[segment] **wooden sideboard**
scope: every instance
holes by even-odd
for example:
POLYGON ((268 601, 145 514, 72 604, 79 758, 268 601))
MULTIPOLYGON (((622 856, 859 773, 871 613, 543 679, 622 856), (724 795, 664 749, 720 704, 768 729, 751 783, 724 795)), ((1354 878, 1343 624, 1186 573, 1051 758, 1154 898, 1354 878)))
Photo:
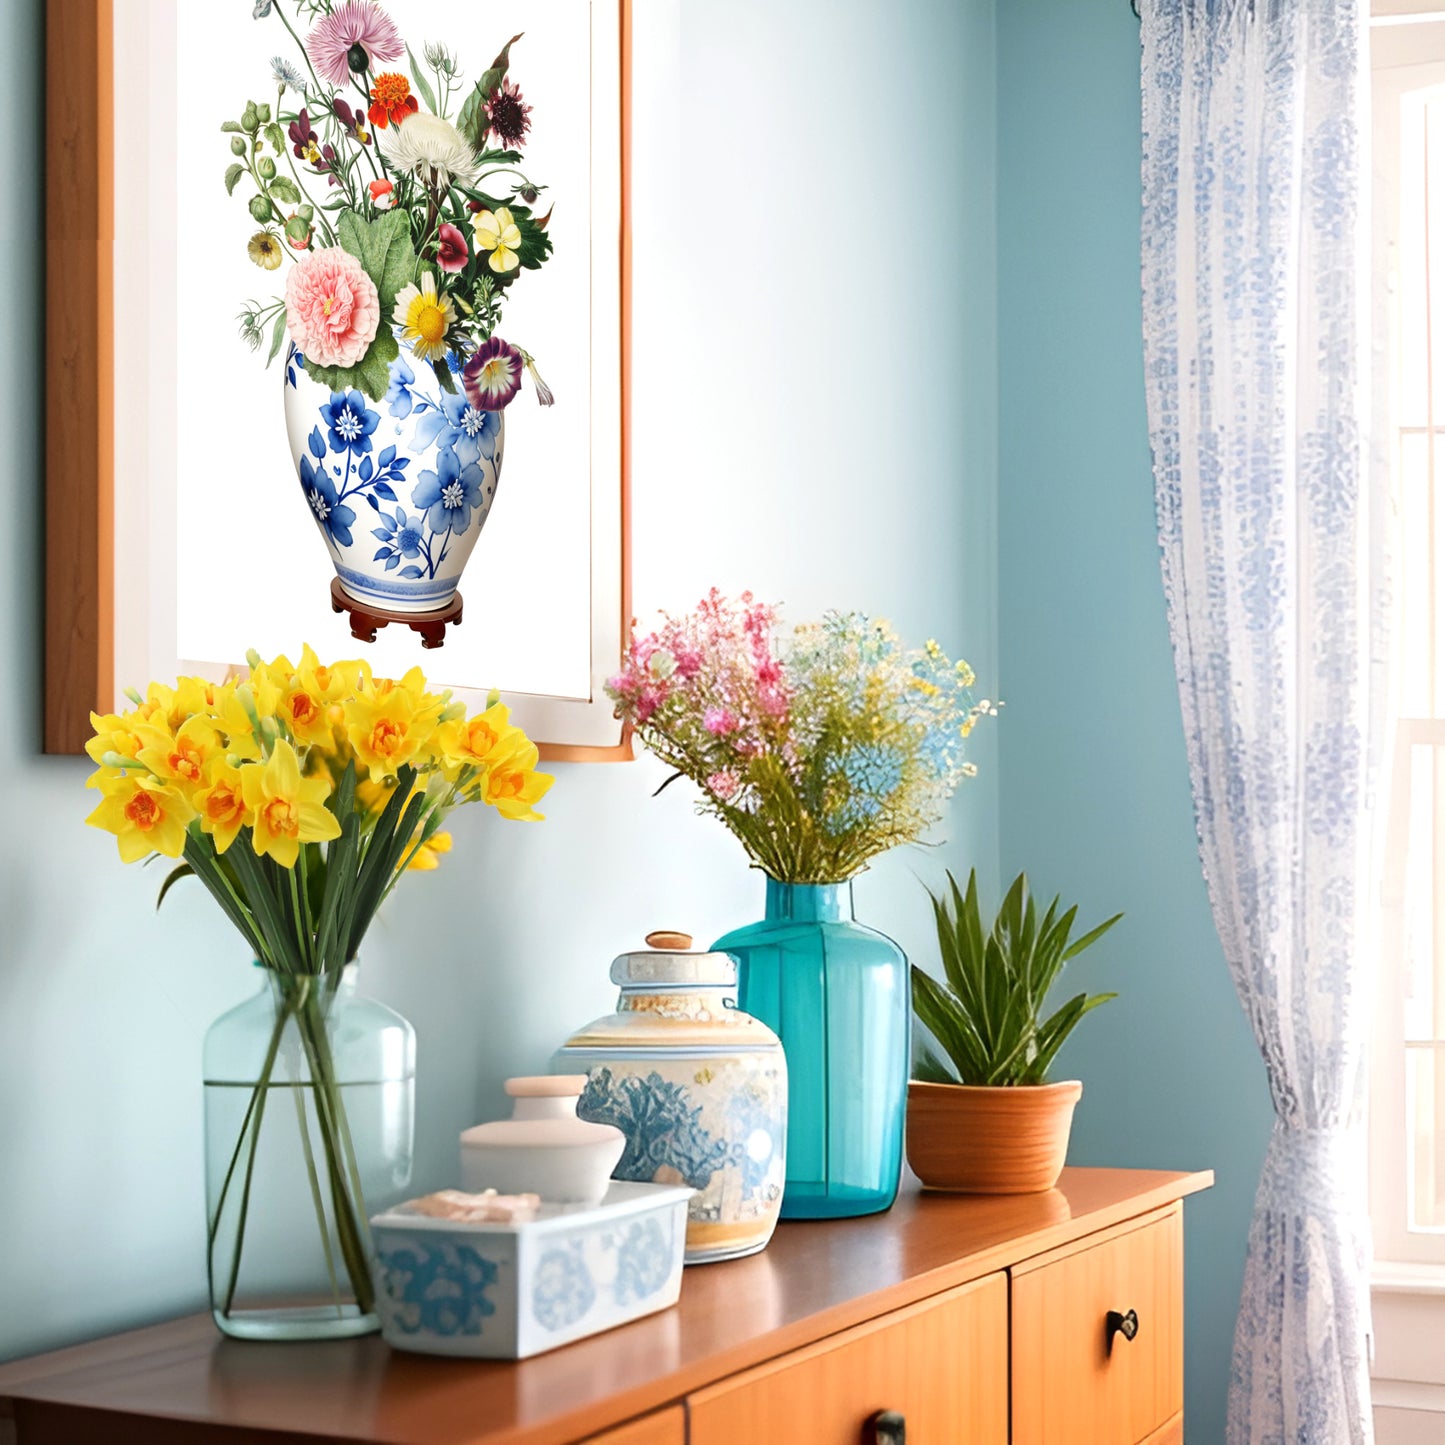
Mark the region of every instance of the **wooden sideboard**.
POLYGON ((922 1193, 910 1180, 893 1211, 866 1219, 782 1224, 768 1250, 749 1259, 688 1269, 678 1307, 519 1364, 451 1361, 393 1352, 378 1338, 303 1346, 223 1340, 203 1314, 0 1367, 0 1445, 316 1445, 320 1442, 382 1442, 386 1445, 725 1445, 775 1439, 810 1445, 856 1445, 895 1438, 882 1411, 904 1418, 910 1445, 1174 1445, 1182 1442, 1183 1332, 1182 1199, 1212 1185, 1212 1174, 1071 1168, 1047 1195, 983 1198, 922 1193))

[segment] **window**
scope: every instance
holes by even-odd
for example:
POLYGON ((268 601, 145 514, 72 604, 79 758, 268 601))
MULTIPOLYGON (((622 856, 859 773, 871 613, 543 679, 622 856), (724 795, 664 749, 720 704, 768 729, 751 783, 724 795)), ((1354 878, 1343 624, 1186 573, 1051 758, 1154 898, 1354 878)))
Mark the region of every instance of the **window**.
POLYGON ((1371 1108, 1371 1203, 1377 1258, 1397 1264, 1445 1265, 1445 657, 1445 375, 1445 22, 1411 17, 1373 26, 1377 433, 1389 467, 1397 510, 1395 703, 1400 720, 1391 768, 1383 790, 1382 979, 1371 1108))

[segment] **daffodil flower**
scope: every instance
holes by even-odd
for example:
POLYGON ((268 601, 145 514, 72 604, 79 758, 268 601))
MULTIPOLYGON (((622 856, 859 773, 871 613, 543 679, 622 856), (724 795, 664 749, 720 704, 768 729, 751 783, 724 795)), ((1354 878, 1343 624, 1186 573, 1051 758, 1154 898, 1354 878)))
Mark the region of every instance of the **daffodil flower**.
POLYGON ((324 803, 332 788, 325 777, 302 779, 297 751, 284 740, 278 740, 265 766, 251 765, 240 771, 245 804, 251 815, 253 851, 259 856, 270 855, 281 867, 294 868, 301 843, 327 841, 340 835, 340 824, 324 803))
POLYGON ((223 757, 213 761, 207 786, 195 793, 192 800, 202 831, 211 835, 217 855, 224 854, 237 835, 241 827, 250 821, 249 811, 245 802, 242 772, 223 757))
POLYGON ((101 781, 102 801, 86 819, 87 823, 115 834, 122 862, 134 862, 152 852, 176 859, 183 852, 186 839, 186 825, 195 814, 180 791, 145 773, 127 771, 119 776, 101 781))
POLYGON ((521 244, 521 233, 509 209, 503 207, 494 212, 485 209, 475 214, 471 221, 478 249, 488 252, 488 265, 493 272, 505 274, 517 268, 520 263, 517 253, 521 244))

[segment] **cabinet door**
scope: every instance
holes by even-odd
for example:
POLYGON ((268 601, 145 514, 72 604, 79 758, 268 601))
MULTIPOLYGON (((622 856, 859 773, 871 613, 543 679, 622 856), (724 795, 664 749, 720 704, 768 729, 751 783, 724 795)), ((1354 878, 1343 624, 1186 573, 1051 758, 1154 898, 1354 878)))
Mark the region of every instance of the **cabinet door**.
POLYGON ((1178 1439, 1183 1396, 1182 1211, 1178 1204, 1162 1214, 1111 1230, 1092 1243, 1085 1242, 1026 1263, 1011 1272, 1013 1445, 1137 1445, 1178 1439))
POLYGON ((598 1435, 588 1437, 581 1445, 686 1445, 686 1427, 683 1407, 677 1406, 658 1411, 598 1435))
POLYGON ((873 1445, 864 1429, 875 1414, 890 1411, 905 1417, 908 1445, 1008 1445, 1008 1308, 1006 1276, 995 1274, 907 1307, 703 1390, 689 1399, 689 1445, 735 1445, 772 1440, 806 1442, 810 1445, 873 1445))

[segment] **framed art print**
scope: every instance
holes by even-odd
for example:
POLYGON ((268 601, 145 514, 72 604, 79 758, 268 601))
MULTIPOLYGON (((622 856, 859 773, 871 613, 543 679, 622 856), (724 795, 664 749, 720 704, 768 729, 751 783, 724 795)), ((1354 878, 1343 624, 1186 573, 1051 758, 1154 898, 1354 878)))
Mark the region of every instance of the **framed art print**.
POLYGON ((417 663, 474 707, 494 688, 553 760, 631 756, 601 682, 616 666, 628 625, 628 0, 516 0, 476 8, 427 0, 293 0, 55 0, 48 6, 48 255, 67 283, 48 287, 46 751, 79 751, 91 708, 112 709, 127 682, 190 672, 219 679, 245 664, 245 652, 365 656, 379 674, 398 676, 417 663), (404 618, 450 604, 457 588, 465 610, 430 652, 404 618), (350 635, 353 603, 394 619, 368 644, 350 635), (355 285, 357 321, 347 333, 333 315, 355 285))

